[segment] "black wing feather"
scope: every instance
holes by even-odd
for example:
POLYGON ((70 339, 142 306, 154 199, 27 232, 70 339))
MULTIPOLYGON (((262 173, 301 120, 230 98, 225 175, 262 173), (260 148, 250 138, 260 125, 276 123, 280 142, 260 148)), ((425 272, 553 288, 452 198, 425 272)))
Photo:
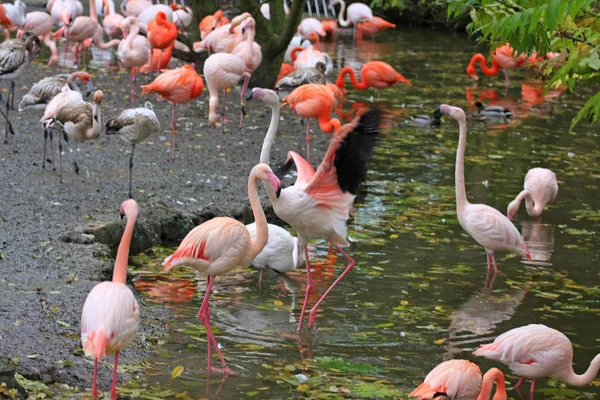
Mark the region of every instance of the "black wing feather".
POLYGON ((341 144, 337 151, 334 164, 337 170, 338 184, 343 192, 349 192, 355 195, 358 193, 360 185, 366 176, 367 165, 372 155, 375 144, 378 137, 381 112, 378 110, 373 110, 364 114, 360 119, 356 128, 348 134, 341 144))
POLYGON ((277 177, 282 181, 286 174, 288 174, 294 164, 294 162, 292 158, 291 157, 274 172, 277 177))

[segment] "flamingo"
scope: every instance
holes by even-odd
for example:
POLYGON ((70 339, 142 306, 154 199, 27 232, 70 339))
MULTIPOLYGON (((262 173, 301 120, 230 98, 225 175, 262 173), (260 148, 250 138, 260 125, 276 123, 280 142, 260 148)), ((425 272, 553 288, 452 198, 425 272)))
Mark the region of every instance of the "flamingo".
POLYGON ((534 399, 535 381, 541 378, 548 377, 576 386, 583 386, 592 382, 596 377, 600 368, 600 353, 595 356, 586 372, 578 376, 573 370, 572 364, 573 360, 573 349, 570 340, 561 332, 541 324, 531 324, 510 330, 499 336, 490 344, 483 344, 473 354, 506 364, 513 373, 522 377, 514 387, 519 388, 525 379, 531 379, 530 396, 534 399))
POLYGON ((544 210, 545 206, 551 203, 555 200, 558 190, 558 186, 556 176, 554 172, 545 168, 533 168, 528 171, 524 180, 524 190, 520 192, 518 196, 508 205, 507 216, 511 221, 518 211, 522 200, 525 199, 527 212, 530 216, 535 218, 540 217, 544 210))
POLYGON ((323 29, 321 21, 320 21, 315 18, 309 17, 303 19, 298 26, 297 30, 297 34, 303 37, 308 39, 308 35, 313 32, 323 37, 326 35, 323 29))
MULTIPOLYGON (((308 284, 297 330, 301 330, 308 300, 313 287, 307 245, 309 240, 326 238, 348 261, 346 268, 314 305, 309 314, 309 329, 314 326, 317 310, 326 297, 341 280, 353 269, 355 262, 342 248, 350 245, 346 240, 347 230, 346 223, 356 194, 360 184, 366 175, 366 167, 371 155, 378 134, 379 118, 379 111, 371 111, 343 126, 334 133, 326 153, 316 173, 308 162, 291 150, 285 164, 280 171, 281 176, 294 164, 298 170, 297 180, 293 186, 284 189, 279 196, 267 187, 267 193, 277 216, 286 222, 297 232, 304 251, 308 284)), ((268 138, 265 138, 264 149, 268 138)))
POLYGON ((160 132, 160 123, 156 115, 150 102, 145 102, 144 108, 139 108, 127 109, 123 111, 116 117, 111 119, 106 122, 106 135, 116 134, 120 135, 122 139, 131 145, 131 154, 129 162, 129 198, 132 198, 132 175, 133 161, 135 145, 144 141, 152 134, 160 132))
POLYGON ((176 152, 176 135, 178 132, 176 126, 176 104, 186 103, 192 99, 196 98, 202 94, 204 87, 204 82, 191 65, 184 65, 183 67, 172 70, 168 70, 162 73, 150 84, 141 86, 142 90, 142 95, 154 92, 173 104, 172 123, 172 136, 173 140, 172 147, 172 161, 175 162, 176 152))
POLYGON ((50 48, 51 52, 51 56, 49 59, 48 65, 56 64, 58 61, 58 53, 56 43, 52 38, 52 32, 53 22, 51 17, 48 13, 40 11, 34 11, 26 14, 25 22, 21 30, 17 34, 17 38, 21 38, 23 31, 31 31, 37 34, 40 41, 50 48))
POLYGON ((329 54, 320 51, 320 41, 319 36, 312 31, 308 36, 311 45, 305 48, 298 46, 294 48, 290 51, 290 56, 294 64, 294 68, 299 69, 313 67, 315 67, 318 62, 321 62, 326 65, 325 74, 328 75, 333 69, 333 63, 329 54))
POLYGON ((422 384, 409 394, 409 397, 417 397, 421 400, 448 399, 473 400, 489 400, 492 390, 495 381, 497 388, 493 400, 506 400, 507 396, 505 386, 505 379, 503 374, 498 368, 492 368, 482 377, 480 369, 476 364, 466 360, 451 360, 441 363, 429 372, 422 384))
MULTIPOLYGON (((172 22, 173 20, 173 9, 167 5, 161 4, 157 4, 143 10, 136 18, 138 22, 141 32, 146 33, 149 25, 155 20, 158 13, 161 12, 165 14, 167 21, 172 22)), ((178 4, 177 7, 181 7, 178 4)))
POLYGON ((114 14, 116 13, 116 10, 115 5, 113 0, 102 0, 101 2, 97 2, 96 5, 96 11, 97 15, 104 16, 114 14))
POLYGON ((174 3, 169 5, 173 12, 173 22, 179 30, 177 31, 187 34, 187 29, 191 24, 193 20, 193 12, 191 8, 186 6, 181 5, 174 3))
POLYGON ((244 108, 245 104, 245 98, 247 89, 252 72, 259 66, 262 61, 262 57, 261 46, 254 41, 255 35, 255 22, 254 18, 250 17, 244 20, 241 26, 242 34, 246 33, 247 37, 246 41, 240 43, 233 49, 232 54, 239 56, 245 63, 248 74, 246 74, 240 96, 241 109, 240 114, 240 122, 239 129, 242 128, 245 112, 244 108))
POLYGON ((208 356, 207 360, 209 372, 223 372, 227 375, 234 374, 227 366, 211 329, 210 318, 209 298, 216 275, 224 275, 239 265, 246 265, 260 253, 267 242, 268 234, 267 221, 258 195, 257 180, 267 181, 274 196, 278 197, 281 191, 281 183, 267 164, 258 164, 251 171, 248 181, 248 195, 256 223, 256 237, 252 240, 246 226, 233 218, 217 217, 203 223, 195 228, 184 238, 175 252, 164 260, 163 265, 165 271, 177 266, 187 265, 204 274, 208 275, 206 293, 197 317, 202 321, 206 329, 208 340, 208 356), (215 348, 221 361, 222 371, 212 367, 211 346, 215 348))
POLYGON ((364 90, 372 87, 378 89, 378 96, 381 97, 381 90, 387 88, 391 87, 400 82, 405 83, 412 87, 411 82, 398 72, 390 65, 381 61, 370 61, 363 65, 360 72, 361 82, 357 81, 355 71, 350 67, 345 67, 341 70, 337 79, 336 84, 340 89, 345 90, 344 77, 347 73, 349 75, 353 87, 358 90, 364 90))
POLYGON ((139 32, 139 26, 135 17, 127 17, 122 21, 120 25, 123 32, 127 33, 127 37, 119 44, 118 51, 118 61, 126 68, 130 68, 131 104, 134 109, 134 100, 135 92, 134 85, 136 69, 147 63, 151 58, 151 47, 148 39, 138 34, 139 32))
POLYGON ((527 57, 524 53, 517 56, 514 55, 514 51, 508 43, 504 45, 496 48, 492 54, 491 68, 486 65, 486 57, 480 53, 473 55, 466 70, 467 74, 475 81, 480 80, 476 74, 475 66, 478 63, 484 74, 488 76, 494 76, 498 74, 501 68, 504 69, 506 85, 508 86, 510 82, 508 70, 520 68, 527 63, 527 57))
POLYGON ((322 28, 325 33, 325 38, 330 39, 333 37, 338 28, 337 21, 332 19, 321 20, 322 26, 322 28))
POLYGON ((341 8, 338 17, 339 26, 348 27, 352 22, 354 29, 353 35, 355 40, 357 39, 357 24, 361 22, 373 22, 373 13, 368 5, 361 3, 354 3, 348 6, 346 14, 346 19, 343 18, 344 11, 346 10, 346 4, 344 0, 330 0, 327 8, 333 8, 336 4, 340 4, 341 8))
MULTIPOLYGON (((263 15, 265 19, 270 20, 270 4, 268 3, 262 3, 260 7, 260 11, 262 15, 263 15)), ((287 17, 290 11, 288 5, 284 2, 283 6, 286 17, 287 17)))
POLYGON ((396 28, 396 25, 387 21, 380 17, 374 16, 372 21, 360 23, 357 28, 359 37, 361 39, 363 34, 374 35, 386 29, 391 29, 396 28))
POLYGON ((316 118, 322 131, 326 133, 331 133, 337 130, 341 127, 341 122, 336 118, 331 118, 331 114, 333 110, 336 100, 332 91, 324 85, 320 84, 305 84, 295 89, 287 96, 283 100, 284 104, 288 104, 299 116, 304 117, 308 119, 306 133, 306 158, 310 162, 310 118, 316 118))
MULTIPOLYGON (((5 14, 12 24, 14 30, 14 27, 19 28, 23 28, 26 20, 26 11, 27 7, 25 3, 21 0, 17 0, 13 3, 15 4, 5 3, 0 4, 4 9, 5 14)), ((10 39, 10 33, 8 28, 4 28, 5 40, 10 39)))
POLYGON ((6 14, 4 7, 0 7, 0 26, 4 27, 2 28, 7 28, 9 29, 13 27, 14 26, 12 22, 8 17, 6 14))
POLYGON ((93 100, 93 105, 86 102, 72 102, 65 105, 60 109, 55 117, 49 120, 45 121, 44 128, 51 127, 58 122, 61 125, 65 133, 74 140, 73 166, 77 175, 79 175, 79 168, 77 160, 78 147, 78 143, 90 140, 97 139, 100 135, 102 127, 101 105, 103 98, 103 92, 99 90, 94 93, 93 100))
POLYGON ((35 59, 41 50, 41 42, 34 32, 27 31, 18 39, 13 39, 5 41, 0 44, 0 80, 6 80, 10 82, 6 105, 6 113, 0 112, 4 117, 6 121, 5 130, 5 138, 4 143, 8 142, 8 133, 15 134, 9 119, 9 112, 11 107, 14 111, 14 93, 15 81, 22 73, 28 64, 35 59))
POLYGON ((177 38, 178 33, 177 28, 174 23, 167 20, 166 14, 160 11, 156 14, 156 18, 148 25, 147 39, 152 49, 159 49, 161 53, 169 47, 172 46, 177 38))
POLYGON ((120 7, 121 13, 126 17, 132 16, 137 18, 143 11, 153 6, 152 2, 148 0, 124 0, 120 7))
POLYGON ((287 76, 295 70, 295 69, 291 64, 284 62, 283 62, 280 68, 280 71, 277 77, 276 82, 278 82, 283 78, 287 76))
POLYGON ((214 53, 206 61, 204 65, 204 74, 209 91, 210 96, 209 103, 209 123, 215 128, 217 117, 216 110, 218 106, 218 91, 223 88, 223 104, 221 114, 221 134, 220 151, 223 151, 223 143, 226 101, 227 88, 236 84, 241 78, 250 75, 242 58, 236 55, 225 53, 214 53))
POLYGON ((152 56, 150 60, 139 69, 139 72, 143 72, 160 71, 166 68, 171 60, 172 56, 172 51, 175 45, 174 42, 171 46, 167 47, 165 51, 163 51, 156 49, 152 49, 152 56))
POLYGON ((64 86, 68 86, 70 90, 80 91, 75 82, 76 79, 87 86, 87 96, 93 91, 93 85, 89 73, 81 71, 70 73, 66 79, 60 76, 54 76, 45 78, 35 83, 23 97, 19 105, 18 111, 22 112, 28 109, 38 109, 45 108, 52 98, 59 94, 64 86))
POLYGON ((461 226, 467 233, 485 249, 487 257, 488 274, 491 268, 490 261, 493 261, 494 273, 498 272, 495 256, 495 251, 508 251, 525 257, 532 261, 531 254, 520 233, 508 218, 492 207, 482 204, 472 204, 468 202, 466 195, 464 173, 464 157, 466 146, 467 134, 466 117, 464 111, 459 108, 443 104, 438 108, 441 113, 446 114, 458 121, 460 130, 456 161, 455 179, 457 211, 458 219, 461 226))
POLYGON ((121 22, 124 20, 124 16, 114 11, 114 3, 110 0, 103 0, 104 6, 106 9, 102 24, 104 32, 109 38, 116 38, 122 36, 122 32, 120 26, 121 22))
POLYGON ((137 333, 139 321, 139 306, 132 291, 126 285, 127 269, 129 250, 136 219, 138 215, 138 204, 131 199, 123 202, 120 207, 121 217, 127 216, 127 223, 118 250, 115 262, 112 281, 105 281, 96 285, 88 295, 84 304, 81 319, 81 333, 82 347, 85 355, 94 359, 94 370, 92 390, 92 398, 97 400, 97 379, 98 361, 105 355, 114 355, 114 363, 111 393, 112 400, 117 400, 116 385, 116 380, 119 352, 129 346, 137 333))
MULTIPOLYGON (((304 255, 299 245, 299 240, 284 229, 276 225, 268 224, 268 240, 262 251, 250 262, 252 266, 260 270, 259 279, 259 285, 261 285, 264 269, 267 267, 279 273, 285 273, 293 271, 304 262, 304 255)), ((245 225, 249 232, 251 238, 256 238, 256 223, 245 225)))
POLYGON ((78 17, 83 15, 83 11, 84 11, 82 3, 78 0, 58 0, 52 1, 52 0, 47 3, 47 10, 51 15, 54 23, 60 26, 68 25, 74 20, 78 17))
POLYGON ((247 18, 251 18, 250 14, 246 12, 239 15, 232 19, 230 23, 221 26, 215 29, 207 35, 205 37, 202 41, 194 43, 193 47, 196 52, 207 50, 217 53, 231 53, 237 44, 243 41, 244 38, 242 34, 240 24, 247 18))
POLYGON ((214 30, 219 27, 230 23, 229 19, 225 17, 222 10, 217 10, 213 15, 209 15, 205 17, 201 20, 199 24, 199 28, 201 40, 205 39, 208 34, 214 30))

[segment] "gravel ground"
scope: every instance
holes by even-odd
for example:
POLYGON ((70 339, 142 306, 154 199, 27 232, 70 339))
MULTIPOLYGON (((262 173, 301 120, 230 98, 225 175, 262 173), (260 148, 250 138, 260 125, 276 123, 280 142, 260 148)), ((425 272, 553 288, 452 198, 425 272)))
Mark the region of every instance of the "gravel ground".
MULTIPOLYGON (((118 207, 127 195, 129 147, 118 137, 102 135, 98 140, 79 145, 78 157, 81 175, 77 178, 71 164, 71 143, 65 145, 63 157, 63 184, 59 183, 58 171, 53 171, 51 163, 41 169, 43 137, 39 121, 42 110, 32 110, 25 113, 11 112, 16 133, 7 144, 0 144, 0 191, 2 198, 0 206, 0 381, 11 383, 15 370, 30 379, 64 383, 90 388, 93 363, 82 355, 80 348, 79 321, 85 298, 94 285, 111 277, 114 251, 125 223, 119 220, 118 207)), ((250 113, 241 132, 237 130, 239 106, 232 101, 239 98, 238 88, 227 97, 230 101, 227 115, 232 121, 225 126, 231 130, 226 136, 224 153, 217 152, 220 131, 207 125, 208 91, 189 104, 178 106, 177 163, 171 163, 169 142, 171 105, 166 102, 153 101, 162 127, 162 133, 135 147, 134 198, 140 203, 140 221, 137 226, 133 252, 161 242, 178 240, 195 224, 215 215, 242 217, 248 216, 247 195, 247 175, 259 158, 260 147, 270 119, 270 110, 262 103, 250 103, 245 109, 250 113)), ((144 359, 155 339, 168 333, 167 322, 171 317, 165 308, 145 305, 140 299, 141 329, 134 344, 122 353, 121 363, 144 359)), ((125 73, 92 71, 94 85, 105 93, 102 109, 103 123, 129 105, 129 76, 125 73)), ((304 152, 303 129, 288 108, 283 113, 278 137, 272 151, 272 163, 282 162, 288 149, 304 152)), ((70 71, 34 62, 17 82, 16 105, 31 85, 43 77, 70 71)), ((313 160, 321 159, 328 137, 317 131, 313 143, 313 160)), ((104 389, 110 385, 110 360, 100 368, 100 383, 104 389)), ((270 206, 263 191, 263 205, 270 211, 270 206)), ((141 75, 138 84, 146 82, 147 76, 141 75)), ((136 97, 136 105, 141 106, 144 102, 136 97)))

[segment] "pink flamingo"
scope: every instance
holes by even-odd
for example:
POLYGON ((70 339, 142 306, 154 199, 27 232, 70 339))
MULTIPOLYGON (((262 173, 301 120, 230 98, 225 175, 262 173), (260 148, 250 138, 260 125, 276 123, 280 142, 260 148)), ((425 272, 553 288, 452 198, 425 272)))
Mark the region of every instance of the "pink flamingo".
POLYGON ((84 10, 83 6, 79 0, 50 0, 47 4, 47 10, 51 15, 54 23, 58 24, 60 26, 69 25, 73 20, 82 15, 84 10))
POLYGON ((308 161, 310 161, 310 118, 317 118, 319 126, 323 132, 332 133, 341 127, 341 122, 336 118, 331 118, 336 99, 334 94, 326 85, 318 84, 305 84, 293 90, 289 95, 285 97, 282 105, 288 104, 299 116, 307 118, 306 141, 306 156, 308 161))
POLYGON ((289 224, 297 232, 304 251, 308 283, 297 331, 301 330, 309 297, 313 288, 310 263, 307 246, 309 240, 326 239, 349 261, 345 269, 320 298, 310 311, 308 328, 314 327, 317 310, 326 297, 341 280, 354 268, 355 262, 342 248, 348 246, 346 225, 352 205, 360 184, 365 179, 367 162, 370 158, 378 134, 379 120, 379 111, 371 111, 343 126, 333 134, 327 151, 316 173, 311 165, 298 154, 292 151, 288 152, 288 157, 280 172, 284 174, 295 164, 298 171, 297 179, 294 185, 283 190, 279 196, 267 187, 267 193, 277 216, 289 224))
POLYGON ((373 22, 373 13, 368 5, 361 3, 356 3, 350 4, 347 8, 346 17, 344 20, 344 11, 346 11, 346 4, 344 0, 330 0, 328 7, 333 8, 335 4, 340 4, 341 8, 338 15, 338 22, 341 27, 348 27, 351 23, 354 29, 353 36, 355 41, 357 38, 357 24, 363 22, 373 22))
POLYGON ((501 68, 504 69, 506 83, 507 87, 510 83, 508 70, 520 68, 527 63, 527 56, 522 54, 515 56, 514 51, 510 45, 506 44, 495 49, 492 55, 492 66, 491 68, 486 65, 486 57, 480 53, 475 54, 471 59, 466 71, 474 81, 478 81, 479 79, 476 73, 475 67, 478 61, 480 67, 486 76, 494 76, 498 74, 501 68))
POLYGON ((204 65, 204 74, 209 91, 210 98, 209 101, 209 123, 215 128, 217 117, 216 110, 218 106, 218 91, 223 88, 223 104, 221 114, 221 134, 220 151, 223 151, 223 143, 225 116, 227 88, 237 84, 242 76, 249 76, 244 60, 237 55, 225 53, 214 53, 206 61, 204 65))
POLYGON ((252 72, 260 65, 262 58, 261 46, 254 41, 255 35, 255 22, 254 18, 250 17, 243 21, 241 27, 243 35, 246 30, 247 32, 247 40, 238 44, 233 50, 232 54, 239 56, 245 63, 248 74, 245 77, 241 92, 240 99, 241 104, 240 121, 239 129, 241 129, 245 112, 244 109, 246 92, 252 72))
MULTIPOLYGON (((74 48, 79 49, 79 43, 92 39, 95 37, 99 27, 96 11, 95 0, 89 0, 90 16, 80 16, 74 19, 70 25, 66 25, 59 29, 53 36, 56 38, 63 36, 67 38, 67 47, 69 42, 73 42, 76 44, 74 48)), ((75 64, 78 63, 79 56, 78 51, 75 50, 75 64)), ((84 52, 84 58, 85 56, 85 50, 84 52)))
POLYGON ((522 200, 525 199, 527 212, 530 216, 535 218, 540 217, 544 210, 545 206, 551 203, 555 200, 558 190, 558 186, 556 176, 554 172, 545 168, 534 168, 529 170, 524 179, 524 190, 520 192, 518 196, 508 205, 507 216, 511 221, 519 209, 522 200))
POLYGON ((22 29, 16 34, 19 39, 24 31, 31 31, 36 33, 41 42, 42 42, 51 49, 51 56, 48 63, 50 65, 58 63, 58 52, 55 40, 52 39, 52 32, 53 22, 51 17, 48 13, 40 11, 34 11, 26 14, 25 22, 22 29))
POLYGON ((122 31, 128 36, 119 44, 118 51, 118 61, 126 68, 130 68, 131 105, 134 109, 134 102, 135 90, 134 86, 136 70, 148 62, 151 58, 151 47, 147 38, 138 34, 139 32, 139 26, 135 17, 127 17, 120 24, 122 31))
POLYGON ((490 262, 493 262, 494 272, 498 271, 495 256, 495 251, 507 251, 518 254, 532 261, 531 254, 520 233, 508 218, 492 207, 482 204, 472 204, 468 202, 466 195, 464 172, 464 159, 467 137, 466 117, 464 111, 460 108, 443 104, 437 109, 442 113, 446 114, 458 121, 460 130, 456 161, 455 177, 457 212, 459 222, 462 228, 476 241, 485 248, 487 256, 488 273, 491 267, 490 262))
POLYGON ((215 14, 206 16, 200 21, 199 26, 200 36, 202 41, 210 32, 223 25, 230 23, 229 19, 225 17, 222 10, 216 10, 215 14))
POLYGON ((356 80, 356 75, 352 67, 344 67, 340 72, 336 81, 336 85, 343 91, 345 90, 344 76, 348 74, 354 88, 360 90, 364 90, 372 87, 377 89, 379 98, 381 95, 381 90, 387 88, 391 87, 399 83, 405 83, 412 87, 412 83, 390 65, 381 61, 369 61, 362 66, 360 72, 361 81, 356 80))
POLYGON ((466 360, 450 360, 441 363, 428 373, 423 383, 410 393, 408 397, 417 397, 421 400, 448 399, 473 400, 489 400, 492 390, 495 381, 497 388, 493 400, 507 400, 507 395, 505 385, 505 379, 503 374, 498 368, 492 368, 482 377, 480 369, 476 364, 466 360))
POLYGON ((303 37, 303 38, 307 38, 309 34, 313 32, 317 34, 322 37, 327 36, 322 26, 322 22, 315 18, 309 17, 303 19, 298 26, 297 30, 297 34, 303 37))
POLYGON ((522 377, 515 387, 519 388, 525 379, 531 379, 530 396, 534 399, 535 381, 540 378, 549 377, 576 386, 583 386, 592 382, 596 377, 600 368, 600 354, 595 356, 586 372, 582 375, 577 375, 572 368, 573 358, 573 351, 571 342, 563 333, 541 324, 531 324, 510 330, 499 336, 490 344, 484 344, 472 354, 505 363, 513 373, 522 377))
POLYGON ((135 17, 139 16, 144 10, 149 8, 153 6, 152 2, 148 0, 124 0, 120 8, 122 14, 126 17, 132 16, 135 17))
POLYGON ((114 5, 108 2, 108 0, 103 0, 105 10, 106 9, 102 24, 104 32, 109 38, 118 38, 122 37, 122 32, 120 26, 121 22, 124 20, 124 16, 120 14, 113 11, 114 5))
POLYGON ((240 25, 246 19, 252 16, 248 13, 243 13, 233 18, 229 24, 226 24, 219 27, 210 32, 202 41, 194 43, 193 47, 196 52, 205 50, 212 51, 216 53, 231 53, 237 44, 238 44, 244 40, 240 25))
POLYGON ((105 355, 114 355, 114 363, 111 393, 112 400, 117 400, 116 386, 118 359, 120 351, 129 346, 137 333, 139 321, 139 306, 132 291, 126 285, 128 258, 130 245, 136 219, 138 215, 138 205, 134 200, 130 199, 123 202, 120 207, 121 216, 127 216, 127 223, 118 250, 115 262, 112 281, 105 281, 96 285, 88 295, 83 307, 81 323, 81 333, 82 347, 85 355, 94 359, 94 370, 92 390, 93 399, 98 398, 97 379, 98 361, 105 355))
MULTIPOLYGON (((8 3, 4 3, 0 5, 4 10, 5 14, 10 20, 12 24, 11 30, 14 30, 16 28, 22 28, 25 23, 26 17, 26 10, 27 6, 24 2, 20 0, 15 0, 14 4, 8 3)), ((11 39, 10 35, 9 28, 5 27, 4 26, 5 40, 11 39)))
POLYGON ((281 183, 267 164, 258 164, 251 171, 248 181, 248 195, 256 223, 256 237, 252 239, 245 225, 232 218, 216 217, 198 226, 188 233, 175 252, 163 261, 164 271, 176 266, 187 265, 204 274, 208 275, 206 293, 199 311, 198 316, 206 328, 208 340, 208 372, 222 372, 228 375, 234 374, 227 366, 210 326, 210 316, 209 299, 214 281, 215 275, 223 275, 240 265, 246 265, 256 257, 262 250, 267 242, 268 234, 267 221, 258 195, 257 180, 268 182, 274 196, 279 196, 281 189, 281 183), (216 350, 221 362, 222 370, 217 369, 212 367, 211 345, 216 350))

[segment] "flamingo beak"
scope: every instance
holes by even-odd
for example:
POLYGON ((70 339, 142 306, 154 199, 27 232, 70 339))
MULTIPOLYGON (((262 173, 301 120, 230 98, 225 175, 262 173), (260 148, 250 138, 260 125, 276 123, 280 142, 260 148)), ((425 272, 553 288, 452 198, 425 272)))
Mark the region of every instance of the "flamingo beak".
POLYGON ((247 94, 246 99, 246 101, 252 100, 253 96, 255 90, 254 88, 247 94))
POLYGON ((279 198, 282 190, 281 183, 280 179, 272 172, 267 172, 267 177, 269 181, 275 190, 276 194, 276 198, 279 198))
POLYGON ((513 220, 514 216, 514 214, 510 213, 509 214, 508 212, 507 217, 511 222, 513 220))

